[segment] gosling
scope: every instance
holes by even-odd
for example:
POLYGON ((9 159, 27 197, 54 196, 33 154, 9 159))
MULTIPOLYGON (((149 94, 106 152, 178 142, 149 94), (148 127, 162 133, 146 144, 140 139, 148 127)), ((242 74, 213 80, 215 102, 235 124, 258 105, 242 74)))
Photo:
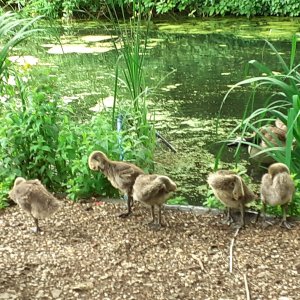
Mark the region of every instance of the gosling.
POLYGON ((152 219, 148 224, 155 227, 159 228, 163 226, 161 222, 161 208, 162 204, 166 202, 169 197, 171 193, 175 191, 177 187, 176 185, 169 177, 160 175, 148 175, 147 174, 138 176, 133 187, 133 198, 135 201, 139 201, 148 206, 150 206, 152 219), (156 205, 158 208, 158 217, 157 224, 155 221, 155 215, 154 211, 156 205))
POLYGON ((264 221, 266 224, 266 218, 265 213, 267 204, 273 206, 280 205, 282 209, 282 220, 279 226, 285 227, 290 230, 292 226, 287 220, 287 212, 289 203, 292 201, 292 198, 295 191, 295 186, 291 177, 289 169, 285 164, 279 163, 275 163, 268 167, 268 173, 263 175, 261 185, 262 214, 263 214, 264 221))
POLYGON ((133 202, 132 193, 133 186, 137 177, 142 174, 144 174, 143 170, 133 164, 126 162, 113 161, 108 158, 103 152, 99 151, 95 151, 90 154, 88 161, 89 169, 96 171, 101 171, 114 187, 126 195, 127 199, 127 213, 123 213, 118 216, 122 217, 126 217, 130 215, 132 211, 132 206, 133 202))
POLYGON ((245 211, 245 204, 249 203, 258 197, 250 190, 241 177, 233 172, 225 170, 220 170, 216 172, 209 175, 207 181, 213 192, 216 197, 228 208, 227 223, 230 224, 234 221, 231 214, 231 209, 235 208, 240 210, 241 218, 239 227, 245 227, 245 217, 244 219, 245 211))
POLYGON ((26 180, 20 176, 15 179, 14 185, 12 189, 9 193, 9 197, 15 202, 27 213, 33 218, 35 225, 34 232, 37 233, 41 231, 37 220, 49 217, 57 211, 60 206, 59 202, 41 183, 38 179, 32 180, 26 180))

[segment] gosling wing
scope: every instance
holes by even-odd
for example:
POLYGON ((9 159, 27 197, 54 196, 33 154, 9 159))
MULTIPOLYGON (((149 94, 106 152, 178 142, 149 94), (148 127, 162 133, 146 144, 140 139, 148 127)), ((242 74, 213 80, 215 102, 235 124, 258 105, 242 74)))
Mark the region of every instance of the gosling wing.
POLYGON ((138 176, 145 173, 142 170, 136 166, 132 164, 126 163, 119 163, 115 165, 114 172, 114 177, 117 184, 121 189, 132 189, 132 187, 137 177, 138 176))
POLYGON ((142 175, 137 178, 135 183, 133 187, 134 193, 134 194, 139 201, 147 202, 159 197, 167 193, 165 184, 162 183, 156 175, 142 175))
POLYGON ((295 190, 295 187, 293 182, 289 174, 287 173, 280 173, 276 175, 274 179, 274 188, 277 192, 280 198, 280 201, 283 203, 289 202, 292 198, 295 190))
POLYGON ((262 178, 261 187, 261 197, 263 202, 270 202, 270 198, 271 199, 273 195, 274 197, 273 182, 271 176, 268 174, 264 174, 262 178))

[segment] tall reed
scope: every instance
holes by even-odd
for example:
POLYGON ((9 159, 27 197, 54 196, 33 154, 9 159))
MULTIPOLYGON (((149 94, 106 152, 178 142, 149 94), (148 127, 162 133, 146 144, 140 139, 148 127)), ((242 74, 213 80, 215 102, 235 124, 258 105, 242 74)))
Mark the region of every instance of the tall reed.
POLYGON ((113 122, 112 123, 115 127, 117 110, 124 115, 123 129, 130 131, 134 130, 136 137, 136 141, 143 149, 140 153, 140 157, 141 161, 148 159, 149 163, 152 159, 155 146, 155 135, 154 128, 149 119, 149 112, 147 102, 150 90, 145 83, 144 65, 149 34, 149 27, 151 16, 151 11, 149 11, 147 19, 142 21, 141 11, 141 0, 133 1, 132 6, 133 16, 130 18, 126 18, 123 5, 118 6, 118 11, 121 11, 121 17, 118 13, 114 5, 108 6, 109 17, 113 25, 113 34, 117 34, 121 45, 119 48, 115 43, 115 48, 117 52, 117 57, 115 73, 114 97, 113 114, 112 113, 113 122), (125 86, 128 99, 124 99, 120 103, 119 94, 119 85, 125 86), (145 20, 146 25, 142 26, 145 20))

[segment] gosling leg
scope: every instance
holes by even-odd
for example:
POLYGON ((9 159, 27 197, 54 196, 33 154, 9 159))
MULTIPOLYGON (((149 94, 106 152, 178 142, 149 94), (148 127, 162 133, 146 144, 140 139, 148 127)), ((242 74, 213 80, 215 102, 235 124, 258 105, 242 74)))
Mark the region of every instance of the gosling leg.
POLYGON ((34 220, 35 226, 36 227, 32 228, 32 230, 34 233, 38 233, 42 231, 38 224, 38 219, 32 216, 33 220, 34 220))
POLYGON ((227 215, 225 219, 226 220, 221 221, 222 224, 225 224, 229 226, 234 222, 234 220, 231 213, 231 208, 229 207, 227 207, 227 215))
MULTIPOLYGON (((161 205, 158 205, 158 223, 155 223, 154 220, 154 216, 153 218, 153 222, 152 227, 154 227, 154 229, 158 229, 157 230, 165 226, 161 223, 161 205)), ((154 206, 152 206, 153 208, 153 212, 154 210, 154 206)))
POLYGON ((244 204, 241 204, 240 207, 241 218, 240 227, 241 228, 245 227, 245 208, 244 204))
POLYGON ((287 215, 288 203, 285 203, 287 204, 281 205, 281 207, 283 215, 282 222, 281 220, 280 226, 283 227, 288 228, 286 229, 291 229, 294 225, 293 223, 289 223, 287 220, 287 215))
POLYGON ((152 226, 155 225, 155 218, 154 205, 151 205, 151 214, 152 220, 146 224, 150 225, 148 226, 152 226))
POLYGON ((158 214, 158 226, 160 227, 164 227, 167 225, 163 224, 162 225, 161 218, 161 205, 159 205, 158 208, 159 209, 158 214))
POLYGON ((126 195, 127 199, 127 212, 123 213, 120 214, 119 217, 124 218, 128 217, 132 212, 131 208, 133 203, 133 199, 132 196, 126 195))
POLYGON ((264 202, 262 202, 262 207, 261 212, 263 216, 263 225, 264 223, 263 227, 266 228, 271 225, 271 226, 275 224, 274 223, 270 221, 267 221, 266 216, 266 203, 264 202))
POLYGON ((158 225, 161 226, 162 226, 161 221, 161 207, 159 204, 158 209, 158 225))

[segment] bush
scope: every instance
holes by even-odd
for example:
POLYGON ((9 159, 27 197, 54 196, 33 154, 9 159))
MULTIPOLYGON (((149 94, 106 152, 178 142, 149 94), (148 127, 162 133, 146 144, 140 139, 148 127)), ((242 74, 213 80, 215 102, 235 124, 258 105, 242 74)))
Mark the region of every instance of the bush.
POLYGON ((74 116, 71 110, 66 108, 54 94, 49 86, 44 85, 28 93, 23 85, 23 102, 27 104, 23 108, 19 101, 10 101, 3 107, 2 114, 3 119, 0 131, 0 158, 3 162, 0 169, 0 180, 4 181, 10 173, 10 186, 15 176, 22 176, 26 178, 39 178, 50 190, 58 192, 66 192, 71 199, 75 200, 82 197, 89 197, 93 195, 117 195, 115 191, 101 173, 91 172, 88 166, 88 155, 95 150, 99 150, 108 154, 111 159, 119 160, 121 152, 118 135, 122 135, 122 144, 124 159, 143 162, 143 166, 147 168, 149 149, 144 148, 141 141, 137 140, 137 136, 130 131, 119 133, 113 128, 111 115, 104 112, 99 113, 89 121, 80 123, 74 116))
POLYGON ((284 1, 280 0, 198 0, 172 0, 164 1, 146 0, 140 1, 141 5, 137 8, 135 6, 136 0, 105 0, 101 1, 85 0, 35 0, 31 1, 27 0, 11 0, 7 3, 19 9, 23 7, 28 14, 42 14, 48 17, 55 18, 61 17, 65 18, 69 18, 73 16, 98 17, 107 14, 109 8, 114 8, 120 15, 123 8, 128 16, 132 15, 135 9, 147 14, 151 9, 156 15, 161 15, 169 13, 183 13, 192 16, 196 15, 201 16, 222 16, 226 15, 247 16, 247 17, 254 16, 268 15, 277 16, 300 16, 300 2, 297 0, 288 0, 284 1))
POLYGON ((51 75, 43 73, 39 75, 39 82, 35 81, 30 70, 30 64, 18 67, 7 59, 10 51, 13 47, 36 31, 28 28, 38 19, 20 19, 14 14, 8 13, 0 17, 0 31, 3 37, 7 36, 7 41, 0 53, 0 86, 2 105, 0 113, 2 118, 2 125, 0 129, 0 179, 3 188, 0 197, 0 207, 6 207, 7 193, 16 176, 22 176, 29 179, 38 178, 52 191, 67 193, 71 199, 75 200, 81 197, 89 197, 93 195, 117 195, 102 173, 98 172, 91 172, 88 167, 88 156, 94 150, 104 151, 112 159, 119 160, 121 156, 128 160, 133 160, 146 169, 153 167, 152 158, 155 144, 153 126, 147 122, 147 110, 144 98, 137 94, 129 106, 120 106, 120 111, 130 116, 123 125, 123 131, 116 131, 115 114, 119 112, 116 106, 112 114, 104 112, 99 113, 89 121, 78 120, 70 108, 66 108, 55 91, 56 82, 51 75), (136 110, 130 110, 133 102, 136 110), (136 105, 142 106, 137 109, 136 105))

